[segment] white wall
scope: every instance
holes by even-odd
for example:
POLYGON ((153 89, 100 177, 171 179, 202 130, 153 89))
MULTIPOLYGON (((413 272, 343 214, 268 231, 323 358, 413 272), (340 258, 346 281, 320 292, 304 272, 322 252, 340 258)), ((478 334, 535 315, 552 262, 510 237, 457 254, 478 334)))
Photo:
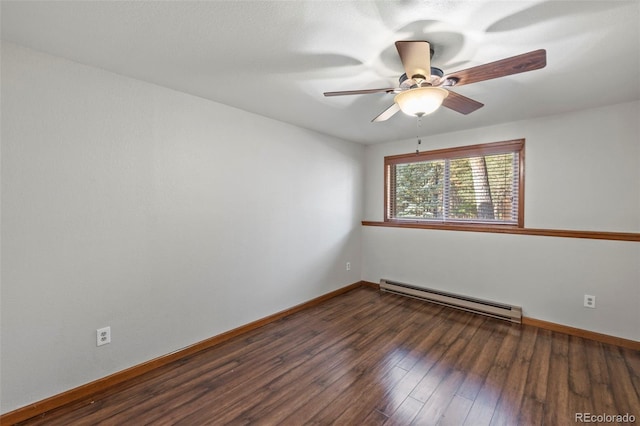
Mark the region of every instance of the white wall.
POLYGON ((1 412, 6 412, 189 345, 360 280, 363 158, 363 147, 212 102, 8 44, 2 44, 2 165, 1 412), (97 327, 112 327, 112 344, 97 348, 94 342, 97 327), (348 260, 354 265, 348 273, 344 267, 348 260))
MULTIPOLYGON (((640 243, 431 230, 363 227, 363 280, 376 282, 384 278, 520 305, 526 316, 640 341, 640 243), (596 295, 596 310, 583 308, 583 294, 596 295)), ((640 101, 608 107, 582 111, 563 115, 423 138, 421 146, 425 150, 525 138, 525 226, 531 228, 633 232, 640 231, 640 101)), ((383 156, 411 152, 416 149, 416 139, 366 147, 365 156, 365 220, 383 221, 383 156)), ((429 126, 427 117, 421 125, 429 126)))

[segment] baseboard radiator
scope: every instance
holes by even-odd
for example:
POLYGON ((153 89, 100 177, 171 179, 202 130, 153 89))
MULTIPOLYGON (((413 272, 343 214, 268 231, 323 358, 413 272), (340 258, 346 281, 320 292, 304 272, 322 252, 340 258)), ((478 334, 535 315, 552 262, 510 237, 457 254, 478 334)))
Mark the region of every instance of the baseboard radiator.
POLYGON ((522 308, 518 306, 514 306, 445 292, 438 290, 429 289, 392 281, 385 279, 381 279, 380 284, 381 291, 392 293, 424 300, 435 303, 471 312, 505 320, 516 323, 521 323, 522 319, 522 308))

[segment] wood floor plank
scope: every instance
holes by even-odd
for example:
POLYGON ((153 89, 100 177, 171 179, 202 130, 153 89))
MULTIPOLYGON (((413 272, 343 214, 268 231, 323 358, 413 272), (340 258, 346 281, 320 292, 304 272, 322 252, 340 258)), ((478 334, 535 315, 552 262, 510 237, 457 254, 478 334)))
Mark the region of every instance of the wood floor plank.
POLYGON ((386 426, 398 426, 411 424, 416 415, 417 415, 424 405, 424 403, 413 398, 409 396, 405 398, 405 399, 384 424, 386 426))
MULTIPOLYGON (((358 321, 359 326, 348 329, 342 329, 339 333, 329 332, 318 335, 301 345, 297 342, 289 347, 281 348, 285 355, 279 355, 283 362, 273 368, 263 372, 258 371, 246 378, 251 380, 250 386, 236 386, 219 392, 219 397, 208 400, 205 404, 199 404, 196 410, 182 420, 185 424, 197 424, 206 420, 213 406, 222 412, 218 417, 218 421, 223 422, 231 420, 235 417, 242 414, 242 410, 246 408, 246 401, 257 400, 267 395, 269 391, 264 387, 284 374, 289 370, 309 360, 324 347, 343 341, 347 338, 347 343, 351 343, 350 336, 361 344, 363 340, 371 339, 372 330, 377 327, 381 332, 392 332, 376 325, 379 315, 394 306, 391 302, 388 307, 368 315, 356 315, 352 317, 358 321)), ((332 330, 333 324, 327 324, 328 329, 332 330)))
MULTIPOLYGON (((424 336, 417 345, 399 364, 402 368, 412 365, 406 376, 393 388, 387 397, 380 401, 376 409, 390 417, 400 406, 438 360, 434 352, 434 348, 438 343, 442 336, 448 332, 454 323, 453 321, 446 321, 447 316, 441 314, 439 322, 432 324, 424 336), (406 362, 408 358, 412 358, 410 362, 406 362)), ((458 315, 458 312, 448 311, 448 315, 458 315)), ((439 345, 439 350, 444 348, 439 345)))
POLYGON ((361 424, 369 426, 382 426, 388 421, 388 417, 382 413, 375 409, 374 409, 362 420, 361 424))
POLYGON ((593 366, 588 365, 584 339, 574 336, 570 336, 569 341, 569 382, 570 390, 572 393, 585 398, 589 398, 591 380, 589 371, 593 366))
POLYGON ((502 392, 502 385, 506 378, 508 371, 504 368, 496 365, 491 368, 483 384, 475 398, 470 411, 465 421, 464 425, 474 426, 489 425, 494 414, 496 406, 502 392))
POLYGON ((451 401, 443 413, 438 424, 440 426, 458 426, 463 424, 474 402, 457 394, 453 396, 451 401))
POLYGON ((436 425, 441 421, 444 413, 451 403, 459 386, 464 378, 464 373, 457 370, 449 370, 449 372, 440 383, 431 396, 424 404, 420 411, 413 421, 419 425, 436 425))
POLYGON ((372 404, 388 395, 389 391, 407 374, 407 371, 399 367, 395 366, 385 374, 374 381, 368 380, 360 396, 352 395, 352 397, 355 397, 342 413, 334 421, 339 424, 357 424, 370 412, 372 404))
MULTIPOLYGON (((629 413, 634 414, 640 412, 640 396, 632 384, 631 375, 624 358, 622 354, 622 348, 610 346, 606 348, 607 356, 607 361, 609 373, 611 390, 613 395, 613 399, 617 408, 617 413, 629 413)), ((635 418, 640 418, 637 414, 635 418)))
POLYGON ((587 412, 592 413, 618 413, 618 409, 616 408, 612 393, 608 384, 598 383, 592 383, 591 396, 588 400, 588 407, 591 407, 585 411, 587 412))
MULTIPOLYGON (((535 347, 538 329, 530 327, 522 328, 518 345, 515 350, 515 355, 508 368, 508 373, 497 405, 490 423, 492 425, 500 425, 509 426, 517 423, 524 394, 524 388, 530 373, 531 360, 535 347)), ((531 374, 538 374, 534 370, 531 374)))
POLYGON ((488 339, 481 344, 474 361, 466 371, 467 375, 457 392, 457 394, 470 400, 474 401, 484 382, 485 378, 493 364, 494 359, 503 340, 510 327, 497 320, 493 320, 492 324, 494 328, 488 339))
POLYGON ((367 370, 368 374, 360 376, 355 384, 361 389, 356 394, 351 387, 338 396, 331 405, 320 411, 311 421, 322 423, 331 422, 328 418, 342 418, 345 423, 354 413, 360 410, 360 406, 365 400, 375 402, 384 396, 397 382, 388 381, 388 372, 394 368, 404 357, 404 351, 397 352, 397 348, 405 344, 416 345, 419 337, 412 327, 403 326, 403 322, 411 322, 415 316, 424 315, 424 310, 428 308, 426 304, 419 307, 419 310, 406 310, 396 323, 389 318, 380 323, 385 332, 386 337, 379 339, 375 339, 376 344, 363 350, 377 354, 377 361, 375 365, 367 370), (378 380, 370 380, 374 377, 378 377, 378 380))
POLYGON ((512 360, 514 359, 519 339, 519 329, 509 328, 506 332, 490 369, 480 390, 474 399, 474 403, 467 417, 465 424, 474 426, 489 425, 494 414, 497 404, 504 389, 504 383, 507 377, 512 360))
POLYGON ((626 348, 622 348, 620 351, 627 366, 630 373, 630 378, 633 384, 637 394, 640 395, 640 358, 638 355, 638 351, 634 351, 630 349, 626 348))
POLYGON ((569 388, 568 392, 570 409, 577 413, 588 413, 593 412, 594 407, 590 400, 592 387, 590 379, 589 368, 585 351, 584 339, 574 336, 569 336, 568 357, 569 366, 568 370, 569 388))
POLYGON ((525 396, 521 405, 521 410, 516 424, 521 425, 544 425, 545 407, 545 403, 538 400, 529 396, 525 396))
POLYGON ((614 413, 618 412, 610 386, 610 380, 607 362, 606 346, 598 342, 585 342, 587 345, 587 355, 589 363, 591 382, 591 399, 593 402, 594 412, 601 413, 614 413))
POLYGON ((447 332, 441 344, 440 344, 430 352, 429 358, 436 360, 435 364, 417 385, 411 393, 410 396, 422 402, 426 402, 431 396, 440 383, 450 372, 454 363, 468 342, 468 338, 476 331, 471 328, 465 327, 467 323, 473 319, 473 316, 465 315, 467 316, 460 316, 460 320, 453 319, 454 324, 447 332), (457 341, 458 335, 463 337, 457 341))
POLYGON ((544 329, 538 329, 535 348, 531 358, 530 371, 536 374, 526 381, 524 392, 524 396, 543 403, 546 397, 548 384, 547 381, 549 374, 552 340, 552 332, 544 329))
MULTIPOLYGON (((348 367, 344 369, 337 380, 333 381, 319 394, 289 416, 283 419, 284 424, 302 424, 324 416, 339 416, 346 409, 348 402, 360 397, 364 392, 358 387, 366 384, 363 378, 369 377, 373 374, 382 374, 393 367, 400 360, 396 358, 390 358, 385 355, 394 351, 398 346, 397 338, 401 339, 416 334, 410 327, 404 327, 404 332, 398 335, 397 328, 399 324, 410 319, 405 316, 394 319, 390 316, 382 321, 376 321, 377 333, 372 340, 369 335, 367 341, 379 344, 375 349, 367 349, 359 348, 362 352, 348 367)), ((401 306, 409 301, 390 294, 385 303, 394 300, 403 302, 397 305, 399 312, 407 312, 401 306)), ((415 308, 424 315, 425 306, 415 308)))
MULTIPOLYGON (((309 393, 309 389, 315 384, 321 383, 328 384, 322 379, 326 374, 323 368, 328 366, 337 369, 362 355, 361 350, 351 344, 346 347, 332 347, 328 350, 323 352, 313 360, 300 368, 288 372, 276 381, 268 386, 273 394, 243 413, 253 420, 270 418, 275 421, 272 416, 274 412, 277 413, 279 407, 290 404, 298 397, 309 393), (296 387, 289 386, 292 383, 296 383, 296 387)), ((403 376, 407 372, 398 368, 393 374, 403 376)))
POLYGON ((574 421, 573 415, 569 407, 569 397, 568 346, 569 336, 553 332, 549 369, 547 381, 547 396, 545 399, 545 413, 544 424, 567 424, 574 421))
POLYGON ((640 417, 640 352, 537 328, 517 325, 363 287, 346 293, 106 390, 90 399, 80 401, 21 423, 25 425, 154 425, 206 425, 235 424, 270 425, 335 424, 400 425, 459 425, 463 424, 554 425, 574 424, 576 410, 607 414, 630 413, 640 417))
MULTIPOLYGON (((552 332, 544 329, 537 329, 535 345, 530 359, 529 372, 525 383, 520 411, 518 417, 517 424, 526 425, 536 425, 543 424, 549 372, 552 341, 552 332)), ((524 326, 525 329, 530 326, 524 326)))
POLYGON ((494 325, 498 320, 491 318, 478 315, 477 318, 477 330, 470 339, 468 349, 466 349, 460 355, 453 366, 454 369, 465 371, 471 369, 483 348, 487 345, 490 338, 495 329, 494 325))
MULTIPOLYGON (((304 392, 301 392, 296 383, 296 387, 292 386, 293 392, 289 392, 281 398, 278 398, 270 407, 268 399, 264 404, 261 401, 258 405, 247 411, 248 417, 259 419, 259 422, 265 424, 284 424, 284 419, 288 417, 291 413, 291 407, 305 407, 309 402, 318 398, 322 398, 322 392, 339 379, 345 376, 347 372, 337 364, 329 379, 326 372, 322 372, 324 379, 311 381, 305 388, 304 392), (251 411, 256 408, 261 410, 260 414, 255 414, 251 411)), ((357 352, 353 354, 357 357, 357 352)))
POLYGON ((417 345, 410 349, 405 349, 406 353, 405 357, 398 363, 399 367, 409 371, 414 367, 417 362, 423 358, 425 353, 429 351, 432 347, 448 329, 451 323, 447 327, 446 320, 447 315, 442 313, 445 308, 441 305, 435 304, 429 304, 425 315, 418 321, 411 322, 411 326, 420 331, 422 337, 417 345))
MULTIPOLYGON (((219 375, 211 376, 202 374, 185 384, 208 390, 208 392, 217 394, 218 398, 193 399, 180 406, 180 410, 173 409, 168 411, 155 409, 153 414, 149 413, 144 416, 151 420, 158 418, 172 418, 176 412, 182 417, 189 413, 193 415, 209 404, 216 403, 226 395, 232 394, 236 397, 241 398, 247 390, 252 381, 251 376, 265 377, 282 369, 287 363, 287 358, 280 354, 273 354, 269 357, 261 357, 259 353, 248 362, 243 362, 239 367, 230 369, 219 375), (212 381, 211 377, 216 377, 212 381)), ((319 336, 314 332, 308 332, 283 346, 289 348, 297 348, 298 352, 292 350, 291 355, 296 356, 300 354, 309 343, 319 336)), ((125 411, 119 412, 113 420, 123 420, 131 416, 136 416, 144 410, 155 407, 153 399, 144 404, 138 404, 125 411)), ((170 390, 171 384, 163 384, 161 388, 170 390)), ((173 392, 166 392, 165 396, 170 398, 173 392)), ((174 405, 174 401, 168 403, 174 405)))
POLYGON ((598 383, 603 384, 608 383, 608 369, 602 343, 586 339, 582 341, 585 349, 586 361, 588 365, 589 380, 590 384, 598 383))

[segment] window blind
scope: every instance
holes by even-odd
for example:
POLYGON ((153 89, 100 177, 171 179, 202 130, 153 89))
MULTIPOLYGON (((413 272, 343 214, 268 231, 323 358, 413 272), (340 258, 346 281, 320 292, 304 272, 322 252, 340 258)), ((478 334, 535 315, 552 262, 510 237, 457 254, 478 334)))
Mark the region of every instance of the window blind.
POLYGON ((520 223, 520 211, 523 186, 521 180, 522 173, 524 141, 511 141, 494 144, 479 145, 448 150, 428 151, 423 153, 385 158, 387 189, 385 211, 387 220, 407 220, 516 225, 520 223))

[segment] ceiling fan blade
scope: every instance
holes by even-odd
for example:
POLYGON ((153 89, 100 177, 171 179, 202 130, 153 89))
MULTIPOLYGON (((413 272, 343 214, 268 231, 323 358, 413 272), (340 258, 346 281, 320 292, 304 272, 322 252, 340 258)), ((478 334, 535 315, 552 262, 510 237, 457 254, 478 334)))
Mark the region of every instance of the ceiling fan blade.
POLYGON ((391 117, 400 110, 400 109, 397 103, 394 103, 388 108, 372 120, 372 122, 378 122, 385 121, 391 117))
POLYGON ((430 44, 426 41, 396 41, 395 45, 406 73, 407 78, 412 78, 417 75, 429 80, 431 73, 430 61, 431 55, 430 44))
POLYGON ((471 113, 484 106, 484 104, 449 90, 448 96, 444 100, 442 105, 446 107, 455 111, 466 115, 471 113))
POLYGON ((514 74, 540 69, 546 67, 546 50, 541 49, 534 51, 474 67, 459 71, 446 75, 443 79, 445 86, 447 85, 447 80, 454 81, 453 85, 458 86, 492 79, 514 74))
POLYGON ((382 88, 378 89, 366 89, 362 90, 344 91, 328 92, 324 92, 325 97, 335 96, 352 95, 364 94, 381 93, 391 93, 395 91, 395 88, 382 88))

